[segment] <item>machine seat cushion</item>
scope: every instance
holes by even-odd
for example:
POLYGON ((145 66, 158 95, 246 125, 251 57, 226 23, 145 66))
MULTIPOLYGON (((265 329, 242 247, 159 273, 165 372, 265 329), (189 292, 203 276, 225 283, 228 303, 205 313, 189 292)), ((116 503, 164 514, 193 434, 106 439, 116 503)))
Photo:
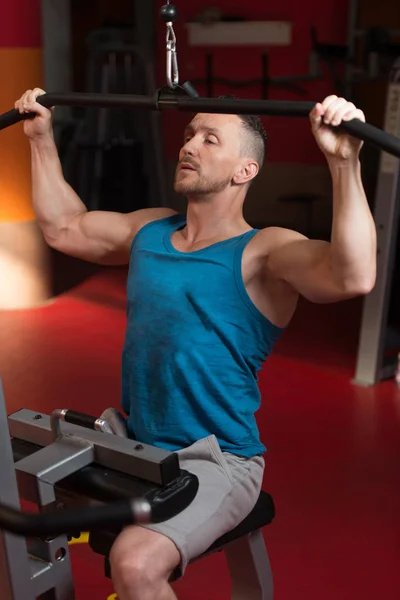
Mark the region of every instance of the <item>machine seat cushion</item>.
MULTIPOLYGON (((215 541, 202 555, 195 559, 195 561, 205 556, 220 550, 229 543, 263 527, 270 524, 273 520, 275 516, 275 507, 272 497, 266 491, 261 491, 259 498, 254 508, 251 512, 238 526, 215 541)), ((94 531, 90 534, 89 543, 94 552, 106 557, 105 568, 106 577, 110 577, 110 572, 108 558, 111 548, 121 529, 109 528, 110 529, 99 531, 94 531)))

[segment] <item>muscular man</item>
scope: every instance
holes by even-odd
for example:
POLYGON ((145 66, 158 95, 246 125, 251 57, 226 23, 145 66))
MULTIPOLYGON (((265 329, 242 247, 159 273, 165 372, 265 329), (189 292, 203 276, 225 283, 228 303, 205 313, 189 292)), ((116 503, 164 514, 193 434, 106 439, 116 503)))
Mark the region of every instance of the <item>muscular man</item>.
POLYGON ((163 208, 142 210, 129 214, 89 211, 65 181, 52 134, 52 112, 35 102, 42 90, 27 91, 16 104, 17 110, 36 113, 36 117, 23 125, 31 146, 34 210, 48 245, 81 259, 107 265, 130 264, 127 286, 128 320, 122 363, 122 403, 130 435, 138 440, 178 452, 182 467, 197 474, 201 486, 195 501, 179 515, 164 524, 126 527, 118 538, 111 552, 112 577, 119 600, 171 600, 176 597, 168 582, 176 567, 183 573, 190 559, 208 548, 214 540, 237 525, 251 511, 259 495, 263 477, 265 448, 260 440, 255 417, 261 401, 256 377, 275 343, 292 318, 300 294, 314 303, 336 302, 367 293, 373 288, 376 274, 376 233, 360 175, 360 141, 332 127, 352 118, 364 119, 363 113, 346 100, 332 95, 316 105, 310 115, 312 132, 327 161, 333 184, 333 218, 331 242, 310 240, 294 231, 273 227, 254 231, 244 219, 242 211, 248 188, 264 163, 266 138, 259 118, 198 113, 187 126, 176 172, 175 189, 189 199, 186 215, 163 208))

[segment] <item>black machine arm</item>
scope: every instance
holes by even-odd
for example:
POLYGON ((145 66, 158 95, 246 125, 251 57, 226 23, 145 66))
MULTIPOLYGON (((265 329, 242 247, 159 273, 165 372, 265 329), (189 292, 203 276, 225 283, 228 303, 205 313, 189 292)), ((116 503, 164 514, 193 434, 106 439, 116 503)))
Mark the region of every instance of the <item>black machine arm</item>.
MULTIPOLYGON (((175 109, 179 111, 233 114, 251 114, 287 117, 307 117, 316 103, 311 101, 280 101, 266 100, 194 98, 183 95, 165 93, 161 90, 154 96, 135 96, 112 94, 66 93, 51 93, 40 96, 37 101, 42 105, 47 107, 58 106, 72 106, 106 108, 123 108, 157 110, 175 109)), ((400 139, 376 127, 357 119, 340 124, 340 129, 393 155, 400 158, 400 139)), ((22 115, 14 109, 0 115, 0 130, 5 128, 21 121, 36 116, 30 112, 22 115)))
POLYGON ((152 507, 148 501, 135 500, 114 503, 109 505, 80 508, 34 514, 23 512, 10 508, 4 505, 0 505, 0 528, 15 534, 27 537, 55 537, 71 531, 89 530, 107 525, 117 525, 121 526, 138 523, 158 522, 164 520, 162 511, 157 511, 157 507, 152 507))
MULTIPOLYGON (((34 513, 22 512, 0 504, 0 528, 15 534, 27 537, 54 537, 73 531, 88 531, 102 527, 117 526, 121 527, 131 524, 159 523, 169 519, 180 513, 196 496, 199 485, 198 479, 190 474, 166 488, 155 488, 147 490, 142 485, 142 497, 132 497, 139 484, 134 479, 124 478, 120 474, 94 467, 88 467, 70 477, 72 489, 78 482, 89 495, 91 490, 94 496, 113 497, 115 501, 97 506, 83 507, 34 513), (130 487, 132 496, 128 497, 130 487), (120 475, 121 481, 117 480, 120 475)), ((22 454, 17 442, 17 455, 26 455, 32 451, 27 444, 28 450, 22 444, 22 454)), ((67 479, 64 485, 68 489, 67 479)))

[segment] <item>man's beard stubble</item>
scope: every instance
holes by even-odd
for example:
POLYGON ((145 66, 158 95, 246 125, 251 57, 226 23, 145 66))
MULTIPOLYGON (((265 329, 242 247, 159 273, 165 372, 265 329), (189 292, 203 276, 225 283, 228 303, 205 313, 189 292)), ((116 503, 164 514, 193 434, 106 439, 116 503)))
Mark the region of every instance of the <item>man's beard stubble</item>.
POLYGON ((174 188, 176 192, 185 196, 202 197, 219 193, 225 190, 231 182, 231 178, 219 179, 212 179, 198 174, 197 178, 193 181, 187 180, 184 177, 182 180, 178 180, 178 172, 176 175, 174 188))

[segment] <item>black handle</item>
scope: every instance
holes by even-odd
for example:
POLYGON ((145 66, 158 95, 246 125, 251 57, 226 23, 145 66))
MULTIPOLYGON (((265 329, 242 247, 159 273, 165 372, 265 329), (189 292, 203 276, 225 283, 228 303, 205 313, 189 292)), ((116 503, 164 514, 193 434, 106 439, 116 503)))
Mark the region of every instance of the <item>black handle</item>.
POLYGON ((35 116, 35 114, 33 113, 20 114, 17 110, 14 109, 0 115, 0 129, 6 128, 21 121, 26 120, 35 116))
POLYGON ((382 150, 400 159, 400 138, 394 136, 385 132, 374 126, 363 122, 358 119, 354 119, 347 122, 343 122, 339 127, 348 133, 359 139, 376 146, 382 150))
POLYGON ((95 431, 95 424, 98 419, 96 417, 72 410, 68 410, 64 415, 64 421, 71 424, 87 428, 95 431))
POLYGON ((133 500, 104 505, 79 508, 34 514, 26 513, 10 508, 4 505, 0 505, 0 528, 15 534, 28 537, 51 537, 65 534, 71 531, 80 530, 89 530, 101 526, 115 525, 122 526, 129 524, 140 523, 156 522, 157 514, 153 514, 150 504, 145 500, 133 500))
MULTIPOLYGON (((157 106, 156 97, 146 96, 140 96, 117 94, 70 93, 52 93, 42 95, 37 98, 37 102, 43 106, 50 108, 54 106, 87 107, 110 108, 132 108, 156 110, 157 106)), ((0 115, 0 130, 27 119, 35 117, 35 113, 29 113, 21 114, 15 109, 14 109, 0 115)))
MULTIPOLYGON (((250 114, 292 117, 307 117, 315 105, 315 102, 230 99, 176 97, 172 94, 163 96, 160 92, 155 97, 147 96, 134 96, 114 94, 66 93, 64 94, 45 94, 39 97, 37 101, 44 106, 85 106, 105 108, 130 108, 156 110, 175 109, 183 111, 234 114, 250 114)), ((400 159, 400 139, 358 119, 347 122, 343 122, 339 127, 355 137, 372 144, 400 159)), ((0 115, 0 130, 13 124, 34 116, 34 114, 27 114, 21 115, 16 109, 0 115)))
POLYGON ((50 511, 43 513, 26 513, 0 504, 0 528, 15 534, 27 537, 51 537, 65 534, 72 531, 88 531, 97 527, 113 525, 122 527, 131 524, 159 523, 173 518, 186 508, 193 500, 198 492, 199 484, 198 479, 191 475, 182 481, 165 489, 156 488, 150 492, 143 498, 133 498, 104 505, 50 511))

